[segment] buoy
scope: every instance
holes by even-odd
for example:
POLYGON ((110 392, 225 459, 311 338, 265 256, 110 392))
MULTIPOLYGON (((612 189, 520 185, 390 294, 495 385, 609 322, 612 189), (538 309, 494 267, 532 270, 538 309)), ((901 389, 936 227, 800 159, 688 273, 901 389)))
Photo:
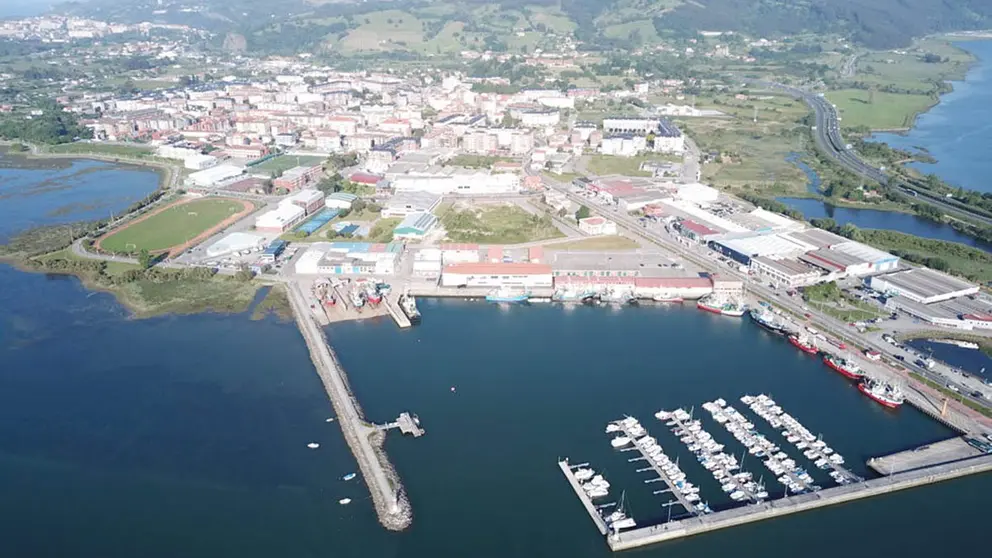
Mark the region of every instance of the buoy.
POLYGON ((456 389, 453 385, 450 389, 451 392, 455 392, 456 390, 456 389))

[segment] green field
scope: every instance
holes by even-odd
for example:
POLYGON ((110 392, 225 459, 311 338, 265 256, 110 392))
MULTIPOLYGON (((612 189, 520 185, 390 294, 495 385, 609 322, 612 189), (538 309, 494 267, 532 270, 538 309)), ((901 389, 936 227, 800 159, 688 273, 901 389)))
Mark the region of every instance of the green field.
POLYGON ((140 222, 112 234, 101 241, 101 246, 104 250, 112 252, 137 252, 143 249, 153 252, 164 250, 183 244, 243 209, 241 201, 211 198, 198 200, 171 207, 140 222))
POLYGON ((919 94, 897 94, 875 91, 873 95, 869 91, 857 89, 848 89, 828 92, 826 96, 837 108, 841 116, 843 128, 863 125, 875 130, 909 128, 918 114, 925 111, 935 103, 935 99, 929 95, 919 94))
POLYGON ((297 166, 310 166, 322 163, 326 160, 324 157, 316 156, 301 156, 281 155, 268 160, 260 164, 250 167, 249 170, 252 173, 268 175, 272 173, 280 174, 288 170, 297 166))
POLYGON ((558 238, 564 236, 555 226, 549 215, 534 215, 516 206, 504 205, 479 208, 455 209, 447 212, 441 219, 450 241, 489 244, 513 244, 558 238))

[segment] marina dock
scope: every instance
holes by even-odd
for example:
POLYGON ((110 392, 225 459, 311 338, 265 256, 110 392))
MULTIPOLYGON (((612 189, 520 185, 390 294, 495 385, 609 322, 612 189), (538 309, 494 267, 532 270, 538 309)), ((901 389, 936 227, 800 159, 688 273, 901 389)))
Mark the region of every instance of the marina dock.
POLYGON ((606 537, 607 543, 613 551, 626 550, 722 529, 870 497, 984 472, 992 471, 992 455, 982 455, 961 461, 900 473, 887 477, 827 489, 714 513, 631 530, 606 537))
POLYGON ((606 535, 608 531, 607 526, 603 518, 572 472, 572 468, 567 458, 558 462, 560 468, 568 481, 602 535, 606 535))
POLYGON ((981 455, 981 451, 967 442, 964 436, 949 439, 909 450, 869 459, 867 463, 870 468, 883 475, 891 475, 947 463, 951 463, 981 455))
POLYGON ((413 325, 407 315, 400 309, 398 302, 398 298, 394 298, 389 296, 384 296, 382 304, 395 321, 398 327, 402 329, 408 328, 413 325))
POLYGON ((382 425, 376 425, 379 430, 399 429, 402 434, 408 434, 418 438, 426 433, 419 423, 419 419, 412 417, 409 413, 405 412, 400 415, 396 421, 382 425))
POLYGON ((308 300, 297 283, 290 283, 287 290, 297 324, 311 353, 311 357, 328 394, 345 438, 369 487, 380 522, 389 530, 402 530, 409 526, 412 520, 412 512, 396 473, 384 452, 378 446, 381 441, 380 432, 366 421, 360 406, 349 388, 344 370, 311 315, 312 311, 308 306, 308 300), (378 442, 373 443, 373 435, 378 442))
MULTIPOLYGON (((634 444, 633 446, 641 456, 641 458, 660 479, 664 482, 667 487, 666 492, 670 493, 677 499, 678 503, 688 514, 693 515, 698 513, 692 503, 687 500, 684 493, 676 487, 672 480, 649 456, 640 445, 634 444)), ((625 436, 634 439, 629 429, 617 422, 623 426, 622 431, 625 436)))

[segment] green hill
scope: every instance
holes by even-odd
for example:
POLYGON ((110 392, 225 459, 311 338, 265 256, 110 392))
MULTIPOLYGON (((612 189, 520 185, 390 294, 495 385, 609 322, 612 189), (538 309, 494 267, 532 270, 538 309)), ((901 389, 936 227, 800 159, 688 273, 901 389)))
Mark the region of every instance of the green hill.
POLYGON ((992 28, 992 0, 503 0, 406 0, 362 2, 351 0, 161 0, 90 0, 59 5, 57 11, 124 21, 156 21, 194 25, 220 34, 235 33, 245 36, 252 51, 288 52, 326 47, 348 51, 407 51, 417 53, 439 53, 473 47, 524 51, 538 46, 547 33, 568 33, 593 46, 628 48, 631 44, 650 43, 664 36, 686 36, 702 31, 733 31, 756 37, 774 37, 799 34, 837 34, 872 48, 892 48, 908 45, 913 37, 941 31, 992 28))

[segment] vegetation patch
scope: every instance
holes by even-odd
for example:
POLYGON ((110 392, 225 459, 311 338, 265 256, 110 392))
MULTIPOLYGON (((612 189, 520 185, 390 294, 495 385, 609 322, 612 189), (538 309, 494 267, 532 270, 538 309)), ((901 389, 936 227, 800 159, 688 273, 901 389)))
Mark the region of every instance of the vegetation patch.
POLYGON ((257 304, 252 313, 251 320, 260 320, 270 315, 275 315, 279 320, 288 321, 293 318, 292 309, 286 288, 284 284, 277 284, 268 288, 264 298, 257 304))
POLYGON ((886 315, 878 308, 870 304, 847 295, 838 288, 835 282, 830 282, 803 288, 803 296, 807 304, 839 320, 846 322, 857 322, 882 318, 886 315))
POLYGON ((890 93, 858 89, 845 89, 826 93, 827 98, 836 105, 844 127, 859 126, 866 126, 872 130, 901 129, 910 127, 918 114, 925 111, 937 102, 932 95, 890 93))
POLYGON ((367 239, 369 242, 388 243, 393 240, 393 230, 402 222, 402 218, 398 217, 388 218, 379 219, 373 226, 370 231, 367 239))
POLYGON ((280 155, 267 160, 257 165, 250 167, 249 171, 254 174, 263 174, 273 178, 281 176, 285 171, 298 166, 311 166, 323 163, 327 159, 317 156, 308 156, 280 155))
POLYGON ((651 161, 664 162, 679 162, 681 158, 659 154, 651 154, 629 157, 625 157, 595 154, 588 156, 587 168, 590 173, 601 176, 610 175, 619 175, 637 177, 650 177, 654 173, 640 170, 642 163, 651 161))
POLYGON ((481 208, 453 209, 447 212, 441 220, 447 232, 447 239, 453 242, 492 244, 516 244, 556 238, 560 238, 564 235, 556 228, 550 215, 534 215, 514 205, 500 205, 481 208))
POLYGON ((992 254, 980 249, 953 242, 928 239, 888 230, 872 230, 860 229, 859 234, 860 240, 875 247, 892 253, 906 260, 939 270, 964 277, 970 280, 985 283, 992 281, 992 254))
POLYGON ((204 198, 176 203, 148 214, 110 233, 97 242, 98 248, 115 253, 136 253, 142 250, 158 252, 187 244, 209 231, 235 216, 249 212, 253 207, 250 203, 240 200, 221 198, 204 198))

